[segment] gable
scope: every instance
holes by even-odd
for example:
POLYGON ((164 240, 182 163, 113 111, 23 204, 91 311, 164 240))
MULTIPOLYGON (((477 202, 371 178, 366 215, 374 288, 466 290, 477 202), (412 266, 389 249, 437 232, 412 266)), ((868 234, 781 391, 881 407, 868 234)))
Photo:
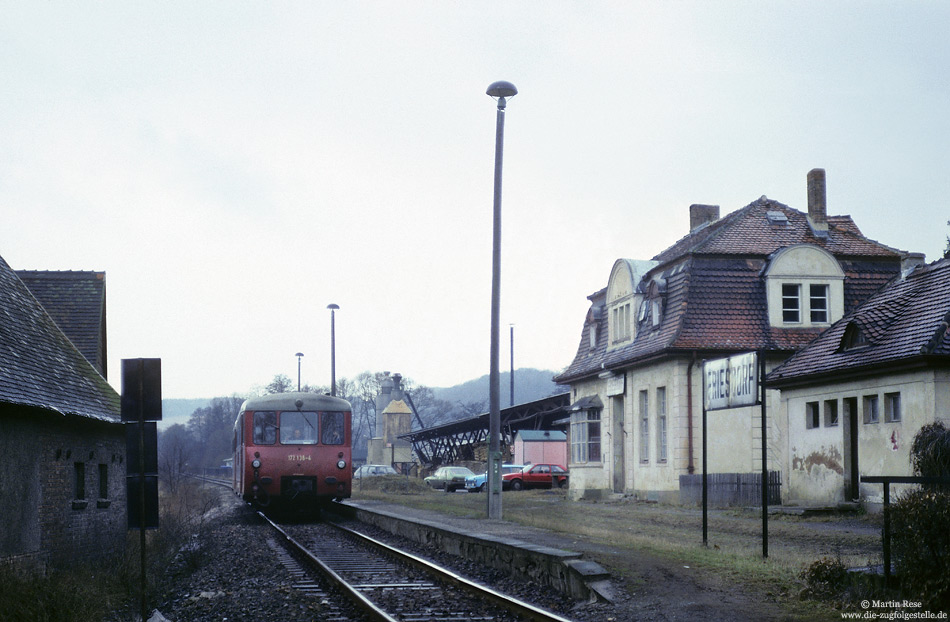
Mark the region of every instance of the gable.
POLYGON ((89 271, 23 271, 15 271, 21 281, 25 284, 62 331, 101 375, 108 378, 106 355, 105 273, 89 271))
POLYGON ((827 251, 817 246, 808 244, 799 244, 784 248, 775 253, 771 259, 765 273, 767 278, 795 277, 806 275, 810 277, 833 279, 844 279, 844 273, 834 256, 827 251))

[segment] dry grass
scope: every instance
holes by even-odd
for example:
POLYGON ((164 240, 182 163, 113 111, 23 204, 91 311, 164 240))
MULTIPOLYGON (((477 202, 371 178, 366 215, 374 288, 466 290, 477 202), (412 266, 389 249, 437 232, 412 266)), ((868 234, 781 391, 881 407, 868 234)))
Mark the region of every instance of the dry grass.
MULTIPOLYGON (((118 619, 138 619, 141 573, 138 531, 128 531, 125 554, 95 564, 56 569, 44 575, 15 572, 7 568, 0 569, 0 583, 5 587, 0 592, 0 621, 63 622, 90 622, 118 619)), ((200 547, 189 547, 184 545, 198 539, 208 520, 206 511, 217 504, 217 491, 193 482, 180 486, 173 495, 163 490, 160 497, 160 529, 146 532, 148 594, 159 593, 167 566, 175 555, 200 556, 200 547)), ((193 557, 186 564, 199 563, 199 558, 193 557)))
MULTIPOLYGON (((762 558, 761 514, 753 511, 731 510, 710 510, 708 530, 708 547, 702 546, 702 512, 697 508, 631 502, 605 503, 571 502, 562 491, 504 492, 503 503, 504 519, 513 523, 547 530, 564 535, 564 547, 593 551, 591 555, 615 575, 637 582, 647 557, 650 564, 693 568, 720 586, 726 584, 784 603, 793 618, 806 619, 828 616, 828 606, 802 601, 796 598, 803 586, 800 577, 802 570, 818 559, 828 556, 838 557, 849 567, 880 563, 881 546, 878 517, 861 515, 827 517, 812 519, 773 515, 769 520, 769 558, 762 558)), ((481 518, 487 515, 485 495, 414 489, 411 494, 400 494, 397 490, 368 487, 354 493, 354 499, 374 499, 466 518, 481 518)))

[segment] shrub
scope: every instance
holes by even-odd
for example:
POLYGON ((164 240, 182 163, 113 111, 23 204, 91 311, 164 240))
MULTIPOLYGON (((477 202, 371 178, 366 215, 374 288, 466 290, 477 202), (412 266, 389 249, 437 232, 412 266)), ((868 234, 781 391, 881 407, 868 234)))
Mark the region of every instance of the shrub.
POLYGON ((849 580, 847 569, 839 558, 824 557, 814 562, 801 572, 800 577, 805 583, 805 587, 802 593, 804 597, 828 600, 840 597, 848 586, 849 580))
POLYGON ((891 508, 892 548, 902 585, 915 597, 919 597, 931 610, 950 610, 950 494, 942 491, 919 489, 905 492, 891 508))
POLYGON ((950 476, 950 432, 941 421, 936 421, 921 428, 915 436, 911 449, 910 459, 915 473, 922 476, 946 477, 950 476))
MULTIPOLYGON (((903 588, 923 601, 927 607, 939 610, 950 610, 950 485, 926 485, 921 488, 905 492, 890 509, 892 549, 903 588)), ((911 449, 911 460, 914 472, 920 476, 950 477, 950 430, 938 421, 922 427, 915 436, 911 449)))

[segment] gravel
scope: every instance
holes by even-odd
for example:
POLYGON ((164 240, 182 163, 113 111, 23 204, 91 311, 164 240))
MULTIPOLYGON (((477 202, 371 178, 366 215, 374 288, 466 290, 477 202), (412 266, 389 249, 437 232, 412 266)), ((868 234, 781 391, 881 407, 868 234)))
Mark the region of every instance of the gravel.
MULTIPOLYGON (((280 622, 326 620, 330 615, 323 598, 307 594, 293 587, 295 579, 276 556, 271 537, 256 516, 246 511, 236 498, 225 494, 213 520, 204 523, 212 525, 178 556, 163 578, 165 590, 150 622, 233 621, 280 622)), ((450 568, 464 576, 578 622, 600 622, 638 619, 630 599, 621 597, 616 604, 577 602, 531 581, 517 579, 505 573, 480 566, 458 557, 427 549, 367 525, 359 524, 360 531, 411 551, 415 554, 450 568)), ((129 620, 139 617, 126 615, 120 619, 129 620)), ((624 594, 621 586, 617 585, 617 594, 624 594)))

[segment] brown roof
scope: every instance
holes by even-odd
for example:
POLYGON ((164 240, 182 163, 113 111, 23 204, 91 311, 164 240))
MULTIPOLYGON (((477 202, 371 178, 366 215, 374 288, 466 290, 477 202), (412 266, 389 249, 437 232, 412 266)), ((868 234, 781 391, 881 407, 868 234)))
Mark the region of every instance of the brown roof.
POLYGON ((864 237, 849 216, 828 216, 828 237, 818 235, 808 223, 806 214, 764 196, 746 206, 683 238, 653 258, 661 263, 672 261, 688 253, 768 256, 777 250, 797 244, 817 244, 835 256, 900 257, 900 251, 864 237), (774 224, 768 217, 769 212, 782 213, 788 221, 784 224, 774 224))
POLYGON ((0 367, 0 403, 36 407, 61 413, 117 422, 120 417, 120 399, 115 391, 70 341, 34 296, 4 260, 0 258, 0 367))
POLYGON ((633 365, 685 351, 705 351, 706 355, 753 350, 769 350, 789 353, 803 347, 820 333, 820 329, 788 329, 771 327, 768 322, 764 272, 771 255, 784 248, 805 243, 820 246, 833 254, 845 272, 845 313, 885 284, 899 272, 901 255, 899 251, 863 237, 849 217, 830 217, 827 236, 816 233, 809 224, 805 214, 780 203, 763 197, 749 205, 687 236, 653 258, 660 263, 643 280, 665 282, 664 314, 659 325, 638 327, 636 338, 627 345, 607 352, 607 316, 596 308, 604 303, 603 296, 592 297, 592 308, 585 323, 577 353, 571 365, 555 378, 556 382, 565 383, 612 368, 633 365), (589 348, 589 330, 598 325, 598 342, 595 348, 589 348))
POLYGON ((108 377, 106 355, 106 293, 104 272, 82 271, 28 271, 22 270, 15 273, 43 306, 59 327, 86 358, 104 377, 108 377))
POLYGON ((950 260, 943 259, 916 270, 904 278, 896 278, 886 287, 832 326, 819 337, 768 375, 768 384, 779 387, 806 384, 834 376, 867 375, 891 372, 907 365, 950 365, 950 260), (844 337, 849 327, 863 334, 868 343, 849 347, 844 337))

